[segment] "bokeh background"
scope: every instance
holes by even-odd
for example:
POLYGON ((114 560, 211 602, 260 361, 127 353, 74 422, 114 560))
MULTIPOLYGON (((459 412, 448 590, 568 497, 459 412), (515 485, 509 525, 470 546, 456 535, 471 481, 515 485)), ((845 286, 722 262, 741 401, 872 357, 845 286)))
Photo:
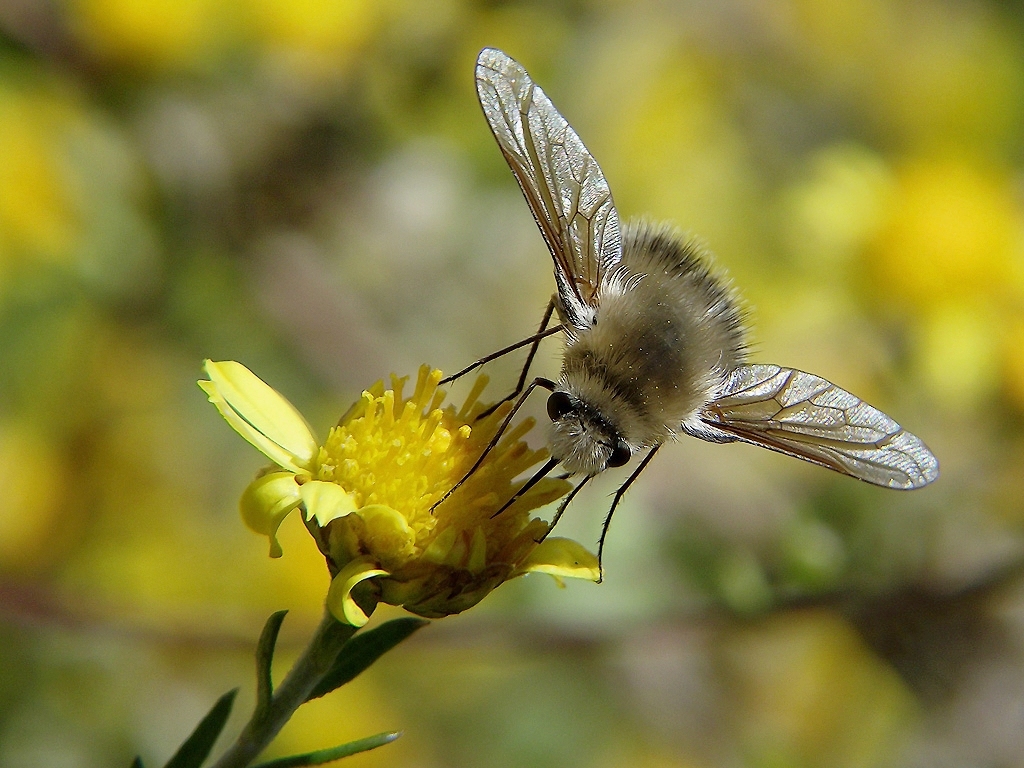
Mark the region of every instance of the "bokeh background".
MULTIPOLYGON (((499 46, 524 63, 601 161, 622 215, 671 220, 708 242, 751 306, 756 359, 816 371, 879 405, 926 440, 943 462, 940 482, 914 494, 885 491, 752 447, 683 442, 664 450, 626 497, 608 537, 605 584, 558 587, 544 575, 509 582, 469 614, 433 623, 344 690, 299 714, 277 741, 277 755, 400 728, 399 742, 350 761, 351 766, 761 767, 1024 766, 1024 223, 1024 10, 1009 0, 745 0, 500 2, 380 0, 0 0, 0 765, 75 767, 163 763, 221 692, 243 686, 231 733, 252 701, 252 646, 267 614, 286 607, 282 666, 318 621, 328 575, 296 519, 284 527, 280 561, 238 519, 236 498, 263 461, 227 428, 195 384, 202 358, 241 360, 296 403, 322 434, 370 382, 429 363, 450 371, 533 332, 553 286, 549 256, 476 105, 472 65, 481 46, 499 46)), ((590 485, 563 519, 566 534, 591 543, 622 470, 590 485)), ((516 359, 489 366, 495 398, 514 382, 516 359)), ((539 371, 557 370, 557 340, 541 355, 539 371)))

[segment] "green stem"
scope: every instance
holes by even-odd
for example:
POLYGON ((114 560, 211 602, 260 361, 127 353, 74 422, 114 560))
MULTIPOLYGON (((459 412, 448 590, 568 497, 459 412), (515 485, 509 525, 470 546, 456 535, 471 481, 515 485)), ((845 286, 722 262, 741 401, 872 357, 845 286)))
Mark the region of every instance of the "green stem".
POLYGON ((326 610, 324 617, 309 644, 274 693, 267 707, 256 711, 235 742, 210 768, 246 768, 269 744, 287 722, 298 707, 304 703, 312 690, 330 668, 341 649, 357 629, 338 621, 326 610))

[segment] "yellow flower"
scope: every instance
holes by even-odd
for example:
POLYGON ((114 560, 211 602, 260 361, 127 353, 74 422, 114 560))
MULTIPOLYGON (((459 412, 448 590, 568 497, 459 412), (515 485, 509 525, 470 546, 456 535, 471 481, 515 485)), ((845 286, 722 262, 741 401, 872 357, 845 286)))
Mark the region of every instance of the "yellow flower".
POLYGON ((329 4, 318 0, 256 0, 247 4, 245 18, 250 24, 252 34, 268 54, 287 66, 296 74, 308 78, 328 77, 343 73, 355 60, 359 52, 378 26, 383 10, 382 4, 373 0, 333 0, 329 4))
POLYGON ((544 479, 499 515, 493 516, 521 484, 514 480, 547 457, 546 449, 532 450, 522 439, 534 424, 530 418, 509 429, 475 472, 444 502, 434 506, 472 467, 509 412, 509 403, 484 418, 485 405, 477 401, 487 382, 480 377, 461 408, 443 404, 445 393, 437 388, 442 372, 422 366, 412 396, 402 394, 407 379, 392 377, 390 390, 380 381, 362 395, 320 445, 295 407, 238 362, 206 362, 204 368, 210 379, 198 382, 230 425, 277 465, 257 477, 242 494, 241 516, 252 529, 269 537, 272 557, 281 555, 275 532, 289 512, 301 507, 309 529, 325 557, 333 578, 327 598, 328 609, 341 621, 360 627, 368 618, 352 596, 356 586, 370 587, 369 600, 388 602, 430 619, 458 613, 476 604, 503 581, 533 571, 597 581, 599 574, 596 557, 575 541, 552 537, 542 540, 549 524, 529 514, 565 494, 571 486, 566 480, 544 479))
POLYGON ((71 0, 67 8, 71 25, 89 47, 103 58, 128 65, 155 70, 170 70, 187 69, 229 45, 232 37, 232 9, 220 0, 71 0))
POLYGON ((0 260, 23 254, 44 260, 61 262, 67 259, 82 236, 83 224, 75 196, 76 188, 83 182, 66 151, 71 139, 82 123, 82 115, 71 100, 49 92, 43 85, 33 92, 10 87, 5 84, 0 87, 0 192, 0 260))
POLYGON ((895 295, 901 304, 908 304, 928 310, 949 301, 980 301, 983 305, 1007 300, 1012 289, 1014 266, 1018 259, 1021 224, 1012 178, 1000 171, 988 171, 960 161, 916 161, 898 169, 888 207, 889 215, 867 255, 870 284, 878 287, 880 297, 890 306, 895 295))

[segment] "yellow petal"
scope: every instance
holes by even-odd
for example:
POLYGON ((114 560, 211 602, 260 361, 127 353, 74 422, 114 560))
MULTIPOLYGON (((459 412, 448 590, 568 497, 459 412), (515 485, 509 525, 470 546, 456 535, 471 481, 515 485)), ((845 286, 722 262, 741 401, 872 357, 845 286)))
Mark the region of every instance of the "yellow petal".
POLYGON ((387 571, 380 569, 370 557, 356 558, 346 565, 332 580, 327 597, 327 608, 336 619, 356 627, 362 627, 367 623, 368 617, 352 598, 351 593, 355 586, 362 581, 377 576, 388 575, 387 571))
POLYGON ((567 538, 549 537, 536 546, 518 568, 516 573, 541 572, 557 577, 588 579, 596 582, 601 578, 597 558, 577 542, 567 538))
POLYGON ((353 496, 335 483, 320 481, 309 481, 300 486, 299 491, 306 510, 306 518, 311 520, 314 516, 321 528, 331 521, 345 516, 356 510, 356 504, 353 496))
POLYGON ((210 379, 198 381, 199 385, 232 428, 279 466, 297 473, 308 471, 318 450, 318 444, 309 426, 298 411, 282 396, 241 364, 233 361, 217 362, 206 360, 203 367, 210 379))
POLYGON ((272 472, 257 478, 245 489, 240 500, 240 510, 243 520, 251 530, 270 537, 270 557, 281 557, 282 551, 276 537, 277 530, 285 518, 302 500, 299 486, 295 481, 295 475, 290 472, 272 472))

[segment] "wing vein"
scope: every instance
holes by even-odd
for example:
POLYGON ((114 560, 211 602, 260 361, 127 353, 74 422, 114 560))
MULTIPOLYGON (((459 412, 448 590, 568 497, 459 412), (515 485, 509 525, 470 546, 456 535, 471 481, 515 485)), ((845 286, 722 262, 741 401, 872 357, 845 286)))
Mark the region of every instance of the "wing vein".
POLYGON ((920 439, 903 429, 894 420, 850 393, 820 377, 800 371, 771 365, 739 366, 733 371, 718 398, 701 411, 701 419, 707 424, 741 440, 827 467, 868 482, 892 488, 916 488, 933 481, 938 475, 938 461, 920 439))

